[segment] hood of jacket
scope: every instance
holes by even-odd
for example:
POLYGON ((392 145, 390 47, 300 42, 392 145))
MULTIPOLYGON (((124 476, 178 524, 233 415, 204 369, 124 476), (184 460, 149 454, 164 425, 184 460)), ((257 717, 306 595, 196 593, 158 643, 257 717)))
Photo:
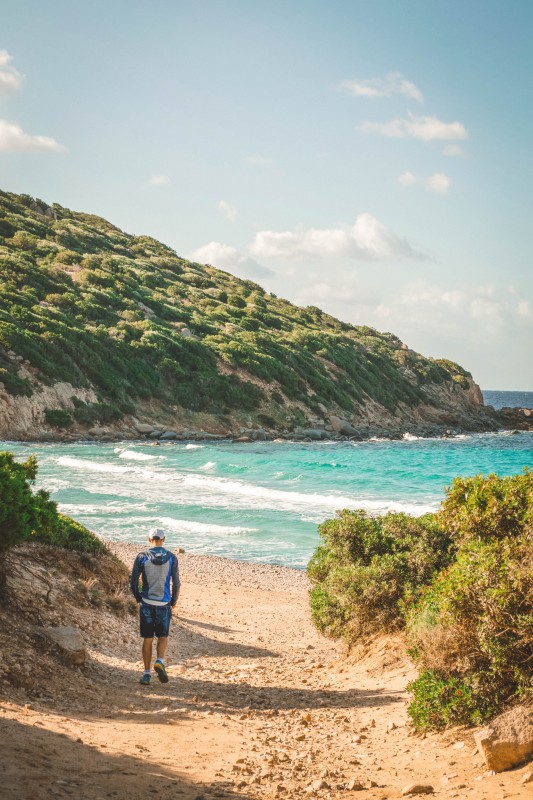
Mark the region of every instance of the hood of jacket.
POLYGON ((147 550, 146 554, 152 563, 157 565, 161 565, 166 563, 172 558, 172 554, 164 548, 160 547, 155 547, 147 550))

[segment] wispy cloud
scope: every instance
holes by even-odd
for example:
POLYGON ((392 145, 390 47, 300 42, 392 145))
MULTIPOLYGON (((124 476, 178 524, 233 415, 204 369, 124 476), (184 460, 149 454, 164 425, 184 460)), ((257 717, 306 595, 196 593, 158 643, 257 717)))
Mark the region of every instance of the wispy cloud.
POLYGON ((468 138, 468 132, 465 126, 460 122, 456 121, 448 123, 442 121, 435 116, 417 116, 409 114, 407 119, 397 119, 386 123, 366 122, 359 127, 361 131, 380 134, 389 138, 413 138, 428 142, 439 140, 464 140, 468 138))
POLYGON ((244 158, 244 163, 249 166, 267 167, 273 165, 274 162, 272 158, 267 157, 260 155, 249 155, 244 158))
POLYGON ((0 98, 5 97, 14 92, 19 90, 22 86, 24 79, 23 75, 11 64, 12 56, 5 50, 0 50, 0 98))
POLYGON ((445 173, 435 173, 428 177, 422 177, 414 175, 411 171, 406 171, 398 177, 399 183, 405 186, 420 185, 429 191, 437 194, 444 195, 448 193, 452 184, 452 180, 445 173))
POLYGON ((220 200, 217 205, 218 211, 230 221, 235 221, 237 217, 237 212, 234 206, 223 200, 220 200))
POLYGON ((198 263, 206 264, 227 270, 241 277, 247 278, 260 279, 268 277, 274 274, 272 270, 260 264, 253 259, 243 254, 236 248, 220 242, 212 241, 194 251, 190 256, 190 259, 198 263))
POLYGON ((18 124, 0 119, 0 152, 21 152, 44 151, 63 151, 65 148, 54 139, 50 137, 38 135, 32 135, 25 132, 18 124))
MULTIPOLYGON (((30 134, 24 131, 21 126, 14 122, 4 119, 0 119, 0 151, 5 153, 49 151, 62 151, 66 149, 52 137, 30 134)), ((12 56, 3 48, 0 52, 0 99, 4 99, 22 87, 25 77, 11 64, 12 56)))
POLYGON ((162 174, 152 175, 148 181, 147 180, 148 185, 156 187, 160 187, 171 183, 171 179, 167 176, 162 174))
POLYGON ((394 94, 401 94, 422 104, 423 96, 421 91, 411 82, 405 79, 401 73, 397 72, 387 74, 383 79, 379 77, 368 79, 361 79, 343 80, 340 85, 340 88, 353 96, 371 98, 390 97, 394 94))
POLYGON ((443 149, 443 154, 450 157, 460 157, 464 155, 464 149, 460 145, 454 144, 448 144, 443 149))
POLYGON ((393 233, 370 213, 360 214, 353 225, 340 224, 329 228, 321 229, 311 228, 292 231, 275 232, 267 230, 256 233, 249 251, 258 258, 348 258, 365 261, 404 259, 426 260, 427 256, 413 248, 409 242, 393 233))

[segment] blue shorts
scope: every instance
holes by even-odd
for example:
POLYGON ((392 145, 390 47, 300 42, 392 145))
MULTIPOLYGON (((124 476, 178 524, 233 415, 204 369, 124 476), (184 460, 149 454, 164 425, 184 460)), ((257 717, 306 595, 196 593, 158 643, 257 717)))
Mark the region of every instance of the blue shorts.
POLYGON ((143 638, 163 637, 167 637, 169 633, 170 622, 172 617, 172 610, 170 605, 162 606, 154 606, 141 602, 140 607, 140 636, 143 638))

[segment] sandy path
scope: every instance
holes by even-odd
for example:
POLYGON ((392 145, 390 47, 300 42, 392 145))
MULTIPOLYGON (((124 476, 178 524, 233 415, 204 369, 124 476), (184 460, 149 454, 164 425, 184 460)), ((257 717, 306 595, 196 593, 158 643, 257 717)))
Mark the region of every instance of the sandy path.
MULTIPOLYGON (((365 659, 355 664, 343 658, 339 646, 320 638, 309 621, 305 576, 288 570, 237 564, 218 559, 181 557, 183 589, 171 636, 168 686, 155 680, 150 687, 140 687, 139 641, 133 620, 99 619, 90 651, 91 664, 75 685, 67 684, 59 695, 26 705, 9 700, 0 704, 1 761, 0 766, 0 796, 2 800, 72 796, 92 800, 107 798, 183 798, 346 797, 358 790, 363 798, 396 798, 408 783, 430 783, 440 798, 532 798, 532 785, 519 784, 525 768, 501 775, 487 775, 475 750, 471 733, 422 738, 412 736, 407 724, 405 684, 411 675, 395 640, 376 642, 365 659)), ((119 551, 130 565, 137 548, 121 546, 119 551)))

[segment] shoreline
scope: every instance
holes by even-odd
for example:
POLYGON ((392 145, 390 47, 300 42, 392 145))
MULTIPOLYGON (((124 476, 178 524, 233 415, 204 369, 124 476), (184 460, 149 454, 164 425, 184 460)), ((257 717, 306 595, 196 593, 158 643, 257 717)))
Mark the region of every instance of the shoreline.
MULTIPOLYGON (((209 583, 220 583, 224 586, 298 593, 309 590, 311 586, 305 570, 280 565, 239 560, 220 556, 180 552, 180 546, 173 547, 169 545, 167 549, 175 553, 178 558, 181 582, 198 584, 209 583)), ((102 540, 112 553, 131 569, 136 556, 148 547, 148 542, 132 543, 102 540)))
POLYGON ((98 436, 83 436, 49 435, 32 438, 0 438, 0 444, 19 444, 24 446, 39 445, 71 445, 124 444, 156 446, 178 444, 246 444, 345 444, 424 441, 435 440, 444 441, 476 436, 491 436, 518 435, 533 432, 533 422, 530 428, 499 428, 495 430, 468 430, 448 431, 441 433, 426 433, 405 431, 401 434, 390 432, 373 433, 364 438, 360 438, 345 436, 313 438, 297 436, 288 436, 257 438, 237 438, 221 435, 200 433, 170 438, 157 438, 134 436, 129 436, 123 432, 98 436))

